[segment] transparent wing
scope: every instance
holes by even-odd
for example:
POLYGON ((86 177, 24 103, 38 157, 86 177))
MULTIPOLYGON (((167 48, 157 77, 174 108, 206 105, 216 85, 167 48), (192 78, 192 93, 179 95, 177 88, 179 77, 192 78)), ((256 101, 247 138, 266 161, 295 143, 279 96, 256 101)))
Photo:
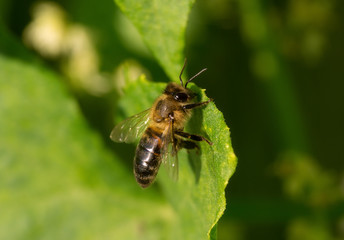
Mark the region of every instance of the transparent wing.
POLYGON ((150 109, 146 110, 126 119, 121 122, 117 125, 115 126, 110 135, 110 138, 115 142, 120 142, 131 143, 133 142, 142 135, 145 129, 146 129, 150 119, 149 114, 150 116, 150 109))
POLYGON ((173 130, 173 122, 171 121, 168 128, 165 130, 162 136, 164 144, 162 148, 162 161, 167 170, 168 173, 170 177, 174 180, 178 180, 178 156, 177 145, 177 141, 174 137, 173 130))

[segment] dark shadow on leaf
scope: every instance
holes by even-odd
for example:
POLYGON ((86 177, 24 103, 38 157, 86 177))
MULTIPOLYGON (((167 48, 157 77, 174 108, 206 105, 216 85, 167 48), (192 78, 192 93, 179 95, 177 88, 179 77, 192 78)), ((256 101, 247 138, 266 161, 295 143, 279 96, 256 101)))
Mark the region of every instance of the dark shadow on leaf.
POLYGON ((201 168, 201 149, 197 150, 189 150, 188 153, 188 161, 195 176, 195 183, 197 184, 199 183, 201 168))
MULTIPOLYGON (((211 151, 211 146, 210 146, 205 142, 200 142, 196 143, 199 147, 199 149, 191 150, 188 151, 188 161, 195 176, 195 183, 198 184, 200 179, 202 164, 201 160, 202 152, 202 148, 211 151)), ((208 106, 202 106, 204 107, 194 109, 193 114, 189 121, 187 125, 186 131, 192 134, 195 134, 200 135, 212 141, 202 127, 203 121, 203 109, 207 107, 208 106)), ((201 101, 201 90, 194 85, 193 84, 190 88, 197 96, 195 102, 197 102, 201 101)))

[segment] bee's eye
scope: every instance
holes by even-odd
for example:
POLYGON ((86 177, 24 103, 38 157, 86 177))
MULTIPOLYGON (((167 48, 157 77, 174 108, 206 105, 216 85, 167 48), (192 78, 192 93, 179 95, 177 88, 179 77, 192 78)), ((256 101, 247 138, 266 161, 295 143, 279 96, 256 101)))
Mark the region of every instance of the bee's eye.
POLYGON ((186 102, 188 98, 188 95, 184 93, 177 93, 175 94, 174 95, 174 99, 177 101, 182 102, 186 102))

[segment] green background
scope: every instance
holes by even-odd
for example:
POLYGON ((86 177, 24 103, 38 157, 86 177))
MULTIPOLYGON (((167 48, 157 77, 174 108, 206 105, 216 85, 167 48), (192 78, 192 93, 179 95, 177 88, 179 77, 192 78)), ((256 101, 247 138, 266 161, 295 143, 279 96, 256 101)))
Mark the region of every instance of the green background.
MULTIPOLYGON (((344 53, 344 22, 342 1, 307 0, 265 1, 218 0, 214 1, 198 0, 191 9, 185 33, 185 55, 188 59, 187 72, 190 77, 206 66, 209 70, 194 81, 197 85, 207 90, 207 96, 213 98, 231 131, 232 146, 238 159, 238 166, 226 189, 227 205, 224 215, 218 223, 217 239, 344 239, 344 205, 343 201, 344 161, 344 81, 343 59, 344 53)), ((92 170, 87 169, 79 170, 86 165, 82 161, 70 172, 61 172, 61 179, 54 179, 55 189, 38 188, 43 192, 31 193, 43 198, 43 204, 31 203, 23 195, 16 196, 22 204, 33 206, 32 215, 38 212, 54 209, 54 192, 65 191, 71 193, 72 198, 60 200, 68 201, 60 215, 53 213, 39 220, 63 225, 69 217, 77 215, 85 209, 94 206, 88 216, 79 216, 67 227, 50 226, 51 229, 66 229, 60 232, 52 230, 57 239, 70 237, 82 219, 93 218, 93 227, 73 236, 86 239, 89 232, 104 233, 100 213, 110 222, 124 221, 126 227, 135 225, 136 215, 146 216, 150 211, 136 206, 135 202, 128 202, 122 216, 131 211, 141 214, 132 214, 126 219, 116 219, 107 206, 120 204, 107 197, 109 192, 119 190, 114 184, 121 179, 131 180, 131 161, 125 161, 129 152, 133 152, 135 147, 112 144, 107 137, 114 123, 113 116, 116 111, 121 112, 119 119, 125 115, 117 101, 120 93, 113 91, 95 95, 69 80, 63 69, 64 57, 50 59, 35 53, 28 53, 15 39, 22 40, 23 32, 32 19, 30 14, 34 1, 3 0, 0 4, 1 24, 15 36, 7 39, 4 29, 1 34, 2 52, 8 56, 21 55, 21 61, 32 62, 32 55, 38 55, 35 59, 64 79, 63 83, 78 102, 78 106, 68 101, 50 116, 52 121, 60 118, 58 112, 68 112, 73 122, 65 128, 73 133, 76 138, 55 137, 56 144, 62 147, 64 142, 78 139, 86 146, 94 144, 106 149, 84 158, 91 161, 92 170), (106 180, 107 184, 100 184, 99 176, 89 179, 96 169, 105 176, 111 176, 111 170, 118 167, 110 160, 113 153, 123 162, 123 173, 106 180), (85 122, 75 115, 73 109, 80 108, 91 127, 100 135, 85 141, 82 126, 85 122), (63 181, 89 172, 84 176, 83 191, 75 192, 74 186, 63 181), (92 189, 102 196, 103 208, 99 204, 92 189), (99 162, 105 157, 110 163, 103 165, 99 162)), ((128 59, 134 59, 154 82, 168 82, 170 77, 176 80, 182 55, 173 57, 171 63, 152 50, 152 56, 128 25, 124 16, 112 1, 56 1, 64 10, 69 22, 83 25, 90 29, 100 61, 99 70, 107 76, 128 59)), ((161 190, 147 194, 139 192, 142 206, 158 205, 148 226, 162 226, 149 233, 148 239, 161 239, 153 236, 173 232, 173 212, 159 196, 161 190)), ((15 125, 8 126, 1 125, 1 133, 7 136, 16 131, 24 136, 20 150, 35 158, 37 153, 30 153, 30 145, 40 141, 40 133, 25 142, 25 132, 21 132, 15 125)), ((23 239, 16 231, 29 228, 30 221, 38 219, 28 214, 21 219, 13 214, 2 205, 3 221, 19 221, 21 228, 6 236, 23 239)), ((26 72, 35 79, 36 75, 21 65, 6 63, 1 66, 9 66, 7 72, 26 72)), ((2 171, 0 181, 8 181, 14 190, 23 179, 13 182, 7 173, 2 171)), ((44 232, 37 223, 29 238, 45 238, 44 232)), ((127 190, 120 193, 121 199, 129 199, 136 186, 130 183, 127 190)), ((71 154, 82 155, 83 149, 78 143, 72 142, 71 154)), ((2 120, 16 114, 17 109, 10 109, 5 113, 0 113, 2 120)), ((13 94, 7 90, 0 98, 2 102, 10 101, 13 94)), ((172 15, 165 24, 170 25, 177 24, 178 16, 172 15)), ((42 147, 41 156, 59 150, 42 147)), ((28 170, 12 168, 4 162, 2 169, 12 169, 16 173, 28 170)), ((43 169, 66 169, 56 160, 57 166, 47 166, 43 169)), ((42 77, 53 78, 50 73, 38 69, 42 77)), ((188 11, 189 3, 184 5, 185 12, 180 13, 182 21, 188 11)), ((111 233, 107 232, 99 238, 111 239, 111 233)), ((66 96, 49 96, 64 101, 66 96)), ((0 139, 2 146, 12 139, 0 139)), ((32 172, 38 174, 40 169, 33 167, 32 172)), ((119 240, 128 237, 124 231, 119 240)), ((33 116, 40 120, 40 112, 33 116)), ((132 22, 143 22, 142 17, 132 22)), ((5 193, 0 200, 7 201, 5 193)), ((181 53, 182 45, 175 48, 181 53)), ((0 76, 2 81, 11 81, 0 76)), ((134 4, 141 1, 127 1, 134 4)), ((43 99, 35 99, 39 104, 43 99)), ((127 16, 135 13, 128 11, 127 16)), ((142 27, 139 31, 148 31, 142 27)), ((0 230, 8 232, 8 228, 0 230)), ((60 88, 54 85, 50 88, 60 88)), ((38 89, 32 91, 46 91, 38 89)))

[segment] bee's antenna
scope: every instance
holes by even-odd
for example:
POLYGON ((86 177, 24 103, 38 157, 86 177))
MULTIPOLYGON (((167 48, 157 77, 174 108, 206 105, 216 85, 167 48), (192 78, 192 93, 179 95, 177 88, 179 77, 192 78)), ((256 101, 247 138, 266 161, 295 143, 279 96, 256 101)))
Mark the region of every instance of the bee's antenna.
POLYGON ((203 72, 207 70, 207 68, 205 68, 203 69, 191 78, 185 83, 185 89, 187 87, 188 83, 192 81, 192 80, 198 76, 203 72))
POLYGON ((187 62, 187 59, 185 58, 183 67, 182 68, 181 72, 179 76, 180 82, 181 82, 181 86, 183 86, 183 84, 182 75, 187 62))

